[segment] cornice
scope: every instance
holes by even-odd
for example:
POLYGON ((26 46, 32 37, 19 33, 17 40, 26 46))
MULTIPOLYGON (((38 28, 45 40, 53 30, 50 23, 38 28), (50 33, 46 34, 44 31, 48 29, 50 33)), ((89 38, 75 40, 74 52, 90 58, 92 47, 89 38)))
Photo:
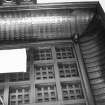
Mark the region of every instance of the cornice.
POLYGON ((14 11, 29 10, 33 10, 48 9, 62 9, 67 8, 72 9, 76 9, 80 8, 78 9, 82 8, 80 9, 84 8, 82 9, 86 8, 90 9, 88 8, 92 9, 90 8, 96 8, 99 3, 98 1, 94 2, 68 2, 54 3, 43 3, 28 5, 19 5, 5 6, 0 6, 0 11, 14 11))

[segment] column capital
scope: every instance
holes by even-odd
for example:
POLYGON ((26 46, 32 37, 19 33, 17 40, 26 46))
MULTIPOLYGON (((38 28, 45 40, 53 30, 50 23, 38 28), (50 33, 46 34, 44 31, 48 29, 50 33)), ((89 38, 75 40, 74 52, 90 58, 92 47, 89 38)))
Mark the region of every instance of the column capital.
POLYGON ((76 33, 72 35, 74 36, 72 38, 75 43, 78 43, 79 39, 79 35, 80 34, 76 33))

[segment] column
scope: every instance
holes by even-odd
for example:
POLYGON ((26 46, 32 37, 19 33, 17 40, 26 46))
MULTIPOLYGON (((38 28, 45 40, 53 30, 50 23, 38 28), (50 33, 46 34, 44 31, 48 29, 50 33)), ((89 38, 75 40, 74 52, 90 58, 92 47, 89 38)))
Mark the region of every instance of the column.
POLYGON ((80 49, 79 44, 74 42, 74 46, 77 59, 78 64, 79 64, 81 76, 84 86, 85 93, 88 105, 95 105, 93 95, 92 97, 91 90, 89 82, 87 75, 86 70, 82 56, 80 49))
POLYGON ((9 100, 9 87, 8 82, 6 86, 5 84, 4 91, 4 104, 7 105, 8 105, 8 100, 9 102, 8 98, 9 100))
POLYGON ((62 104, 63 100, 62 96, 62 92, 61 87, 59 75, 59 69, 58 68, 56 56, 56 52, 54 47, 52 47, 52 52, 54 63, 54 67, 55 77, 56 85, 57 89, 58 99, 59 104, 62 104))

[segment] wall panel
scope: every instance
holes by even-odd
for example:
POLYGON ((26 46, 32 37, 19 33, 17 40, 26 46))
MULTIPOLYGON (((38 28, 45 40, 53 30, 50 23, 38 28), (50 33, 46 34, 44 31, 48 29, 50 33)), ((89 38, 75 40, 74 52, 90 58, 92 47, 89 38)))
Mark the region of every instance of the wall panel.
MULTIPOLYGON (((105 35, 104 37, 105 32, 103 26, 102 26, 100 21, 96 20, 96 19, 92 21, 98 21, 94 24, 92 24, 88 25, 94 29, 97 25, 98 26, 98 30, 97 31, 95 30, 89 31, 88 29, 88 35, 84 35, 84 36, 80 38, 80 45, 81 51, 83 55, 84 62, 86 67, 88 76, 90 82, 91 90, 92 88, 92 93, 96 102, 96 105, 101 105, 105 104, 105 90, 104 92, 105 88, 105 47, 104 49, 105 45, 105 35)), ((86 32, 85 34, 87 34, 86 32)))

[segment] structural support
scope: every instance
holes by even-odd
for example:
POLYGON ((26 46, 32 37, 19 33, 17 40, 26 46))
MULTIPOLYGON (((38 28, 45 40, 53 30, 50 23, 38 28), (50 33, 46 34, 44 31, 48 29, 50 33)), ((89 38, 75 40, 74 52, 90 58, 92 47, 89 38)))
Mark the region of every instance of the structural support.
POLYGON ((4 104, 7 105, 8 105, 8 101, 9 93, 9 85, 7 84, 4 88, 4 104))
POLYGON ((35 103, 35 86, 34 81, 35 83, 34 76, 34 67, 33 54, 33 50, 31 48, 31 51, 28 47, 26 50, 27 54, 27 68, 28 68, 27 72, 29 72, 30 76, 30 102, 31 104, 35 103))
POLYGON ((92 94, 91 91, 90 85, 89 82, 87 75, 85 66, 83 62, 83 60, 80 49, 79 44, 74 42, 74 46, 77 58, 79 65, 82 79, 83 80, 85 89, 86 97, 88 105, 95 105, 94 99, 92 94))
POLYGON ((53 52, 52 56, 53 54, 54 64, 54 69, 56 81, 56 85, 58 94, 58 99, 59 105, 61 105, 63 101, 61 100, 63 100, 62 97, 62 92, 60 83, 59 72, 57 65, 57 61, 55 52, 55 48, 53 46, 52 49, 52 54, 53 52))

